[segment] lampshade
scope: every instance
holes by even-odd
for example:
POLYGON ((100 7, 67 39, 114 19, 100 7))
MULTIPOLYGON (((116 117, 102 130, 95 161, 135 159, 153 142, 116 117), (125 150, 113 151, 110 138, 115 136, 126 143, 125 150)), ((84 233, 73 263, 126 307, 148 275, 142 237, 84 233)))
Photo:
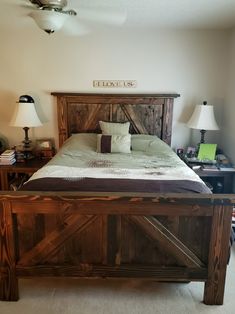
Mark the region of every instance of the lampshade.
POLYGON ((61 29, 65 22, 68 17, 68 15, 67 14, 59 13, 55 11, 51 10, 36 10, 32 12, 31 11, 30 15, 34 20, 39 27, 40 28, 49 34, 59 30, 60 29, 61 29))
POLYGON ((18 108, 17 112, 15 116, 12 120, 10 124, 11 126, 20 127, 34 127, 41 126, 42 124, 36 112, 35 108, 34 103, 19 102, 18 104, 18 108))
POLYGON ((191 117, 187 123, 187 126, 191 128, 203 130, 219 130, 219 128, 215 119, 214 113, 214 109, 212 105, 197 105, 195 108, 193 113, 191 117))

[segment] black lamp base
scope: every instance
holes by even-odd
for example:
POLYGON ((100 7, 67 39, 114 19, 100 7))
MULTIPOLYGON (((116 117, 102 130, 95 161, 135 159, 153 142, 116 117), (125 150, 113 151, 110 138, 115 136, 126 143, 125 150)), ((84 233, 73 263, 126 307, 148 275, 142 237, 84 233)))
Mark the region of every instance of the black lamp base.
POLYGON ((200 129, 201 136, 200 143, 204 143, 205 141, 205 136, 206 130, 202 129, 201 131, 200 129))
POLYGON ((25 137, 23 141, 22 142, 24 143, 24 147, 25 149, 30 148, 30 145, 31 141, 29 139, 28 134, 29 128, 28 127, 24 127, 23 129, 25 133, 25 137))
POLYGON ((33 159, 35 157, 32 152, 31 140, 29 140, 28 133, 29 129, 28 127, 24 127, 23 129, 25 132, 25 137, 23 141, 22 140, 23 144, 23 149, 24 159, 27 160, 33 159))
POLYGON ((203 144, 205 141, 205 136, 206 130, 201 129, 200 131, 201 135, 200 141, 197 145, 196 151, 196 155, 198 155, 200 147, 200 144, 203 144))

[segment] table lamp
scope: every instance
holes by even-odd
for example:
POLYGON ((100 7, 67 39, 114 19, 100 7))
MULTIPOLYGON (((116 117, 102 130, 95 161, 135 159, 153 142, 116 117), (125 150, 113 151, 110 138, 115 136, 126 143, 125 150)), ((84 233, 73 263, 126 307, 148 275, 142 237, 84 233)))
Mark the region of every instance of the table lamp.
POLYGON ((12 120, 10 124, 11 126, 18 127, 23 127, 23 129, 25 133, 25 137, 23 141, 24 145, 23 144, 23 149, 25 153, 25 159, 30 159, 30 154, 27 153, 27 151, 30 151, 30 145, 31 141, 29 140, 28 133, 30 127, 34 127, 41 126, 42 124, 36 112, 34 104, 34 100, 31 96, 27 95, 23 95, 19 97, 17 112, 15 116, 12 120))
POLYGON ((201 134, 201 136, 200 143, 204 143, 205 138, 205 134, 207 130, 219 130, 219 128, 215 119, 214 113, 214 109, 212 105, 207 105, 207 101, 203 101, 203 105, 198 105, 196 106, 192 115, 187 123, 187 126, 194 129, 199 129, 201 134))

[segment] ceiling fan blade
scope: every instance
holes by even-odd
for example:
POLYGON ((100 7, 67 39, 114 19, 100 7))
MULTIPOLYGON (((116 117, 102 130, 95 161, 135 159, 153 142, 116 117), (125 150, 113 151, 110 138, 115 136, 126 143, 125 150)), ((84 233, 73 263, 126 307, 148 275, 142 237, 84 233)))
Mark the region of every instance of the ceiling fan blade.
POLYGON ((64 33, 69 36, 83 36, 91 32, 91 29, 84 23, 80 21, 75 17, 71 16, 66 22, 61 30, 64 33))
POLYGON ((91 21, 92 22, 111 25, 120 26, 126 21, 127 15, 126 11, 121 9, 101 8, 78 8, 77 10, 78 18, 91 21))

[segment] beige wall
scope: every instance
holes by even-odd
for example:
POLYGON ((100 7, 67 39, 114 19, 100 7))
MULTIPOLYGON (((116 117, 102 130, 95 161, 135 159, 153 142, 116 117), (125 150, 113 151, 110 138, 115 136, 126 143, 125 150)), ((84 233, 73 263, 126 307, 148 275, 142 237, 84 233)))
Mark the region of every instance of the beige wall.
POLYGON ((224 150, 225 153, 235 165, 235 56, 235 30, 233 30, 230 35, 230 45, 229 50, 230 54, 229 59, 229 69, 227 74, 228 76, 228 82, 226 92, 226 110, 224 110, 222 115, 223 121, 223 126, 221 134, 221 146, 224 150))
MULTIPOLYGON (((93 34, 82 37, 66 37, 58 33, 50 36, 44 33, 34 29, 10 31, 1 29, 0 34, 1 43, 0 56, 0 136, 4 135, 8 138, 11 145, 19 143, 23 137, 23 130, 16 128, 10 127, 9 123, 14 111, 18 97, 23 94, 29 94, 34 97, 39 115, 44 125, 29 132, 32 138, 51 137, 57 138, 56 109, 55 102, 50 93, 54 91, 128 93, 153 93, 172 92, 180 93, 181 97, 175 101, 173 125, 173 136, 172 147, 183 147, 192 141, 191 137, 192 133, 184 124, 192 112, 194 105, 206 100, 216 106, 216 114, 220 125, 221 123, 221 112, 224 108, 225 89, 227 76, 227 69, 229 33, 220 31, 131 31, 112 30, 113 33, 93 34), (91 86, 94 79, 130 79, 137 80, 138 87, 134 89, 96 89, 91 86)), ((215 141, 219 138, 218 132, 208 132, 208 137, 215 141)), ((196 143, 199 139, 199 131, 193 131, 193 139, 196 143)), ((235 76, 235 65, 233 74, 235 76)))

